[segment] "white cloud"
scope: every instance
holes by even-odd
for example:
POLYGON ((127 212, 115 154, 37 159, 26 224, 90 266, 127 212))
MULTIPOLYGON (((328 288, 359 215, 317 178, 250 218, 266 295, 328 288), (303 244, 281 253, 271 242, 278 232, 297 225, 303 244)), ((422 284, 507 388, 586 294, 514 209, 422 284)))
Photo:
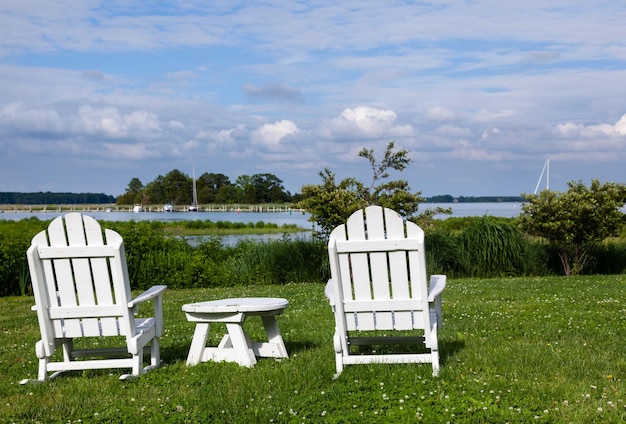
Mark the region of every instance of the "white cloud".
POLYGON ((334 138, 339 139, 343 137, 350 139, 376 139, 383 138, 394 135, 407 136, 413 132, 412 127, 408 124, 396 126, 397 114, 392 110, 384 109, 380 109, 364 106, 360 106, 353 108, 347 108, 343 110, 340 116, 324 123, 318 132, 326 138, 334 138))
POLYGON ((563 124, 558 124, 556 127, 559 134, 564 137, 573 137, 580 136, 584 130, 584 125, 568 122, 563 124))
POLYGON ((615 124, 614 129, 614 130, 621 135, 626 135, 626 114, 621 117, 621 119, 615 124))
POLYGON ((299 131, 298 127, 293 121, 287 120, 282 120, 271 124, 265 124, 252 133, 252 137, 256 142, 265 146, 266 147, 273 149, 277 148, 285 137, 297 134, 299 131))
POLYGON ((583 139, 598 138, 607 140, 612 137, 616 137, 619 138, 626 135, 626 113, 614 124, 609 124, 605 123, 593 125, 585 125, 581 123, 566 122, 561 124, 556 125, 556 131, 560 136, 568 138, 581 138, 583 139))
POLYGON ((16 102, 7 105, 0 110, 0 120, 3 126, 12 127, 21 131, 31 132, 50 133, 57 133, 63 131, 65 127, 64 123, 57 111, 51 109, 37 108, 33 108, 25 107, 21 102, 16 102))
POLYGON ((161 157, 161 155, 158 151, 151 149, 147 144, 113 144, 105 143, 103 145, 107 150, 103 156, 120 160, 142 160, 161 157))
POLYGON ((613 125, 609 124, 603 124, 589 127, 593 130, 599 131, 608 136, 621 136, 626 135, 626 114, 624 114, 617 123, 613 125))
POLYGON ((98 134, 111 137, 124 137, 134 133, 141 132, 144 136, 148 136, 150 132, 160 132, 161 129, 158 117, 153 113, 145 111, 134 111, 127 114, 123 114, 115 107, 107 107, 97 108, 87 105, 79 108, 75 117, 73 117, 73 130, 88 134, 98 134))

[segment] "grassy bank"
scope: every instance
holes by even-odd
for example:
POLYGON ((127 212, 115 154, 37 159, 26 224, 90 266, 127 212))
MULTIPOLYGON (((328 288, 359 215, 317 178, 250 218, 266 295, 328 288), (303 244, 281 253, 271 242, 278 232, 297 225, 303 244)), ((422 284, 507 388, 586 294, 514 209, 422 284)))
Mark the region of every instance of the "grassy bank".
MULTIPOLYGON (((442 368, 439 378, 433 378, 428 364, 350 366, 334 381, 333 316, 323 296, 323 284, 315 283, 166 291, 164 308, 165 334, 162 340, 163 367, 131 382, 120 382, 118 371, 73 372, 45 384, 19 385, 21 378, 35 378, 38 370, 33 347, 39 336, 35 313, 30 310, 31 297, 0 298, 0 337, 0 414, 6 422, 199 422, 232 423, 263 422, 392 422, 464 423, 509 422, 564 423, 617 423, 626 419, 626 351, 623 347, 626 325, 624 320, 626 277, 604 276, 450 280, 443 297, 444 326, 440 332, 442 368), (194 328, 181 311, 183 303, 233 296, 272 296, 288 298, 291 306, 277 319, 291 357, 285 360, 262 359, 252 370, 227 363, 207 363, 187 368, 185 361, 194 328)), ((263 334, 259 322, 248 320, 249 332, 256 338, 263 334)), ((215 326, 210 342, 217 343, 222 327, 215 326)))
POLYGON ((291 234, 311 231, 302 228, 295 224, 286 224, 278 225, 274 223, 267 223, 263 221, 251 222, 246 223, 238 222, 203 220, 190 221, 168 222, 162 223, 162 228, 165 234, 178 236, 217 235, 243 235, 266 234, 291 234))

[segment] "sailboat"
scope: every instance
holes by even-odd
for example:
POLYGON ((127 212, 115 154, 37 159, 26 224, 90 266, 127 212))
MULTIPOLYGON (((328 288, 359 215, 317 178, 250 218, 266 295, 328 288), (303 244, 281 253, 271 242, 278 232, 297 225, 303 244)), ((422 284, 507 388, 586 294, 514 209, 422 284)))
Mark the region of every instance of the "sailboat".
POLYGON ((198 211, 197 200, 197 191, 196 186, 195 171, 195 167, 193 167, 192 172, 193 172, 192 176, 193 180, 193 190, 192 194, 193 198, 192 203, 187 210, 191 212, 196 212, 198 211))
POLYGON ((549 190, 549 178, 550 180, 549 172, 549 168, 550 162, 549 158, 548 158, 545 163, 535 189, 534 194, 537 194, 538 189, 542 179, 544 175, 545 172, 546 174, 546 190, 549 190))

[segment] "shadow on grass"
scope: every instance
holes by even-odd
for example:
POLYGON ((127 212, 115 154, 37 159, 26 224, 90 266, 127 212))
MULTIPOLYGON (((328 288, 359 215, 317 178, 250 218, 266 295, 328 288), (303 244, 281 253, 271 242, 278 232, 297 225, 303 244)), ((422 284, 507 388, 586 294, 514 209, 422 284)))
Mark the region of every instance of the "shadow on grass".
MULTIPOLYGON (((370 344, 356 345, 351 347, 351 353, 356 355, 361 354, 370 354, 374 353, 381 354, 423 354, 431 352, 423 343, 414 344, 410 343, 397 344, 391 343, 389 344, 370 344)), ((440 365, 443 366, 447 363, 449 359, 465 348, 465 342, 462 340, 439 340, 439 347, 440 365)))
MULTIPOLYGON (((167 363, 174 363, 178 361, 186 361, 191 343, 186 343, 182 344, 172 345, 165 347, 161 347, 161 359, 167 363)), ((295 354, 315 349, 320 349, 321 346, 312 342, 304 341, 284 342, 289 355, 295 354)))
POLYGON ((295 341, 290 342, 285 342, 285 345, 289 354, 294 354, 302 352, 321 348, 321 346, 312 342, 304 341, 295 341))
POLYGON ((465 342, 462 340, 453 340, 449 341, 439 341, 440 365, 444 366, 446 364, 449 358, 453 357, 457 353, 465 348, 465 342))
POLYGON ((161 347, 161 360, 167 363, 174 363, 178 361, 182 360, 186 361, 191 343, 186 343, 184 344, 171 345, 166 347, 161 347))

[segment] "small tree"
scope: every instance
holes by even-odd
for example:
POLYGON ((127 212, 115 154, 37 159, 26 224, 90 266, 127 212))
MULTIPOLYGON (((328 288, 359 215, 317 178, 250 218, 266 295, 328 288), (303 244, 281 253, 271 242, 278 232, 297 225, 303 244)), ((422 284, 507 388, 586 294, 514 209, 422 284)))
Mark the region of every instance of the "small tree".
POLYGON ((528 202, 523 204, 520 222, 521 228, 530 234, 544 238, 557 249, 565 275, 574 275, 582 272, 589 258, 589 254, 594 245, 613 235, 624 224, 626 217, 620 210, 626 202, 626 186, 614 182, 602 184, 594 178, 589 189, 581 182, 569 182, 567 192, 544 190, 538 195, 521 194, 528 202))
POLYGON ((303 200, 299 202, 298 207, 305 209, 310 213, 312 222, 316 223, 319 228, 318 235, 326 238, 333 228, 345 222, 352 213, 361 208, 374 204, 393 209, 408 219, 417 212, 419 203, 424 202, 420 192, 412 193, 406 180, 387 181, 377 185, 380 181, 389 177, 389 169, 401 171, 412 161, 408 157, 408 151, 404 149, 394 151, 395 142, 391 141, 388 145, 382 162, 378 163, 373 154, 373 149, 363 149, 359 152, 359 156, 368 159, 371 165, 373 173, 372 185, 368 188, 359 180, 349 177, 336 184, 335 174, 327 168, 318 174, 322 177, 322 185, 306 185, 302 187, 303 200))
POLYGON ((125 205, 141 203, 143 199, 144 191, 144 187, 142 182, 137 178, 132 178, 128 185, 126 191, 123 195, 119 196, 116 202, 119 205, 125 205))

